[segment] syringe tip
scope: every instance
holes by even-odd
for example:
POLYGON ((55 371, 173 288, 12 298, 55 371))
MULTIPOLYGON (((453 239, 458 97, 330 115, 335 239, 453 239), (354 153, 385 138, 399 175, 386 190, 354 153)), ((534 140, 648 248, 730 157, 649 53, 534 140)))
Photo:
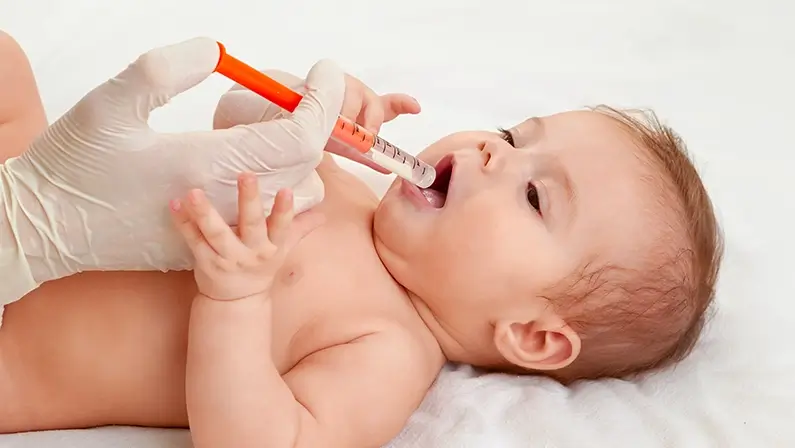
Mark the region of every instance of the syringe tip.
POLYGON ((428 188, 432 185, 435 180, 436 176, 435 170, 432 167, 424 176, 417 180, 416 185, 421 188, 428 188))

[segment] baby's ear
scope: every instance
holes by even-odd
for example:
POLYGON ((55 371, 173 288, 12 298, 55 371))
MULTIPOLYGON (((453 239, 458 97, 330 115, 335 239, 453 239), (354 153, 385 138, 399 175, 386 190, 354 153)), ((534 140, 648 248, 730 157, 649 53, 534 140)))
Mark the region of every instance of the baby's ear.
POLYGON ((507 361, 519 367, 530 370, 545 371, 561 369, 572 363, 580 353, 581 345, 581 340, 578 334, 559 317, 555 315, 544 315, 533 321, 523 322, 504 320, 497 323, 494 334, 494 342, 497 349, 507 361))

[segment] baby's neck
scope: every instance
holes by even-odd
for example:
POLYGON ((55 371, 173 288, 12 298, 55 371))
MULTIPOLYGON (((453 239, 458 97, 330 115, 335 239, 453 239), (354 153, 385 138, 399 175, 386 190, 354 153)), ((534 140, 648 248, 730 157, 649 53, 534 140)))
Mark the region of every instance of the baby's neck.
POLYGON ((368 210, 357 217, 366 219, 370 227, 373 246, 382 266, 391 276, 392 281, 404 291, 413 308, 429 333, 428 341, 429 345, 435 343, 438 349, 447 361, 463 363, 471 363, 473 358, 463 346, 456 341, 445 328, 421 298, 403 285, 393 276, 383 258, 379 248, 382 244, 376 232, 372 227, 374 223, 374 215, 378 205, 373 191, 366 187, 355 176, 333 164, 331 157, 325 157, 318 171, 326 186, 327 194, 327 201, 331 198, 335 197, 346 203, 356 203, 368 210), (339 189, 334 195, 329 191, 333 187, 339 189), (349 188, 345 191, 341 191, 345 187, 349 188))
POLYGON ((468 337, 445 323, 445 322, 437 317, 423 299, 416 294, 406 289, 409 300, 422 321, 437 343, 447 361, 456 363, 469 364, 479 367, 498 368, 504 364, 503 358, 492 347, 488 340, 464 340, 468 337))
POLYGON ((390 274, 392 281, 403 290, 409 302, 444 357, 447 361, 459 363, 472 363, 472 357, 468 350, 453 336, 446 326, 433 312, 422 298, 400 282, 390 270, 388 260, 390 256, 388 251, 379 237, 374 228, 372 232, 374 248, 378 256, 380 262, 384 269, 390 274))
POLYGON ((468 358, 466 349, 452 337, 441 322, 436 317, 420 297, 406 289, 409 300, 423 322, 438 344, 446 360, 451 362, 466 363, 468 358))

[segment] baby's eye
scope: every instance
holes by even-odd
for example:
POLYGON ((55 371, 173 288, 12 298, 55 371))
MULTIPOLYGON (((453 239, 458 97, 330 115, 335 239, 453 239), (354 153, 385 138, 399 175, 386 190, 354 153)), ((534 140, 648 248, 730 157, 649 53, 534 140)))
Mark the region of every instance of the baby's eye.
POLYGON ((527 186, 526 196, 529 204, 540 214, 541 214, 539 198, 537 187, 530 181, 527 186))
POLYGON ((514 139, 510 131, 502 128, 498 128, 498 132, 500 133, 502 139, 506 141, 510 145, 515 147, 515 144, 514 139))

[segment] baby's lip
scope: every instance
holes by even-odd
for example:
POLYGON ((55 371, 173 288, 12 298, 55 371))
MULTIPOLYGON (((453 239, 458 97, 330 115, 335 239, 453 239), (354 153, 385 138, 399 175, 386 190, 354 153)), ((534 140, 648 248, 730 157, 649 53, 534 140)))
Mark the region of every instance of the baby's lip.
POLYGON ((444 208, 447 201, 453 163, 452 154, 448 154, 440 159, 435 165, 436 177, 432 185, 427 188, 417 188, 410 191, 406 190, 406 193, 414 193, 410 196, 413 198, 417 194, 422 197, 425 202, 423 208, 429 207, 438 210, 444 208))
POLYGON ((419 188, 419 187, 404 179, 400 179, 400 190, 401 194, 408 198, 410 202, 420 209, 432 210, 435 209, 426 198, 423 194, 423 190, 419 188))
POLYGON ((437 161, 434 167, 437 173, 436 179, 430 187, 426 188, 421 188, 405 180, 401 180, 400 190, 407 198, 419 208, 429 210, 438 210, 443 209, 446 205, 450 186, 452 179, 452 172, 454 164, 453 154, 447 154, 437 161))

